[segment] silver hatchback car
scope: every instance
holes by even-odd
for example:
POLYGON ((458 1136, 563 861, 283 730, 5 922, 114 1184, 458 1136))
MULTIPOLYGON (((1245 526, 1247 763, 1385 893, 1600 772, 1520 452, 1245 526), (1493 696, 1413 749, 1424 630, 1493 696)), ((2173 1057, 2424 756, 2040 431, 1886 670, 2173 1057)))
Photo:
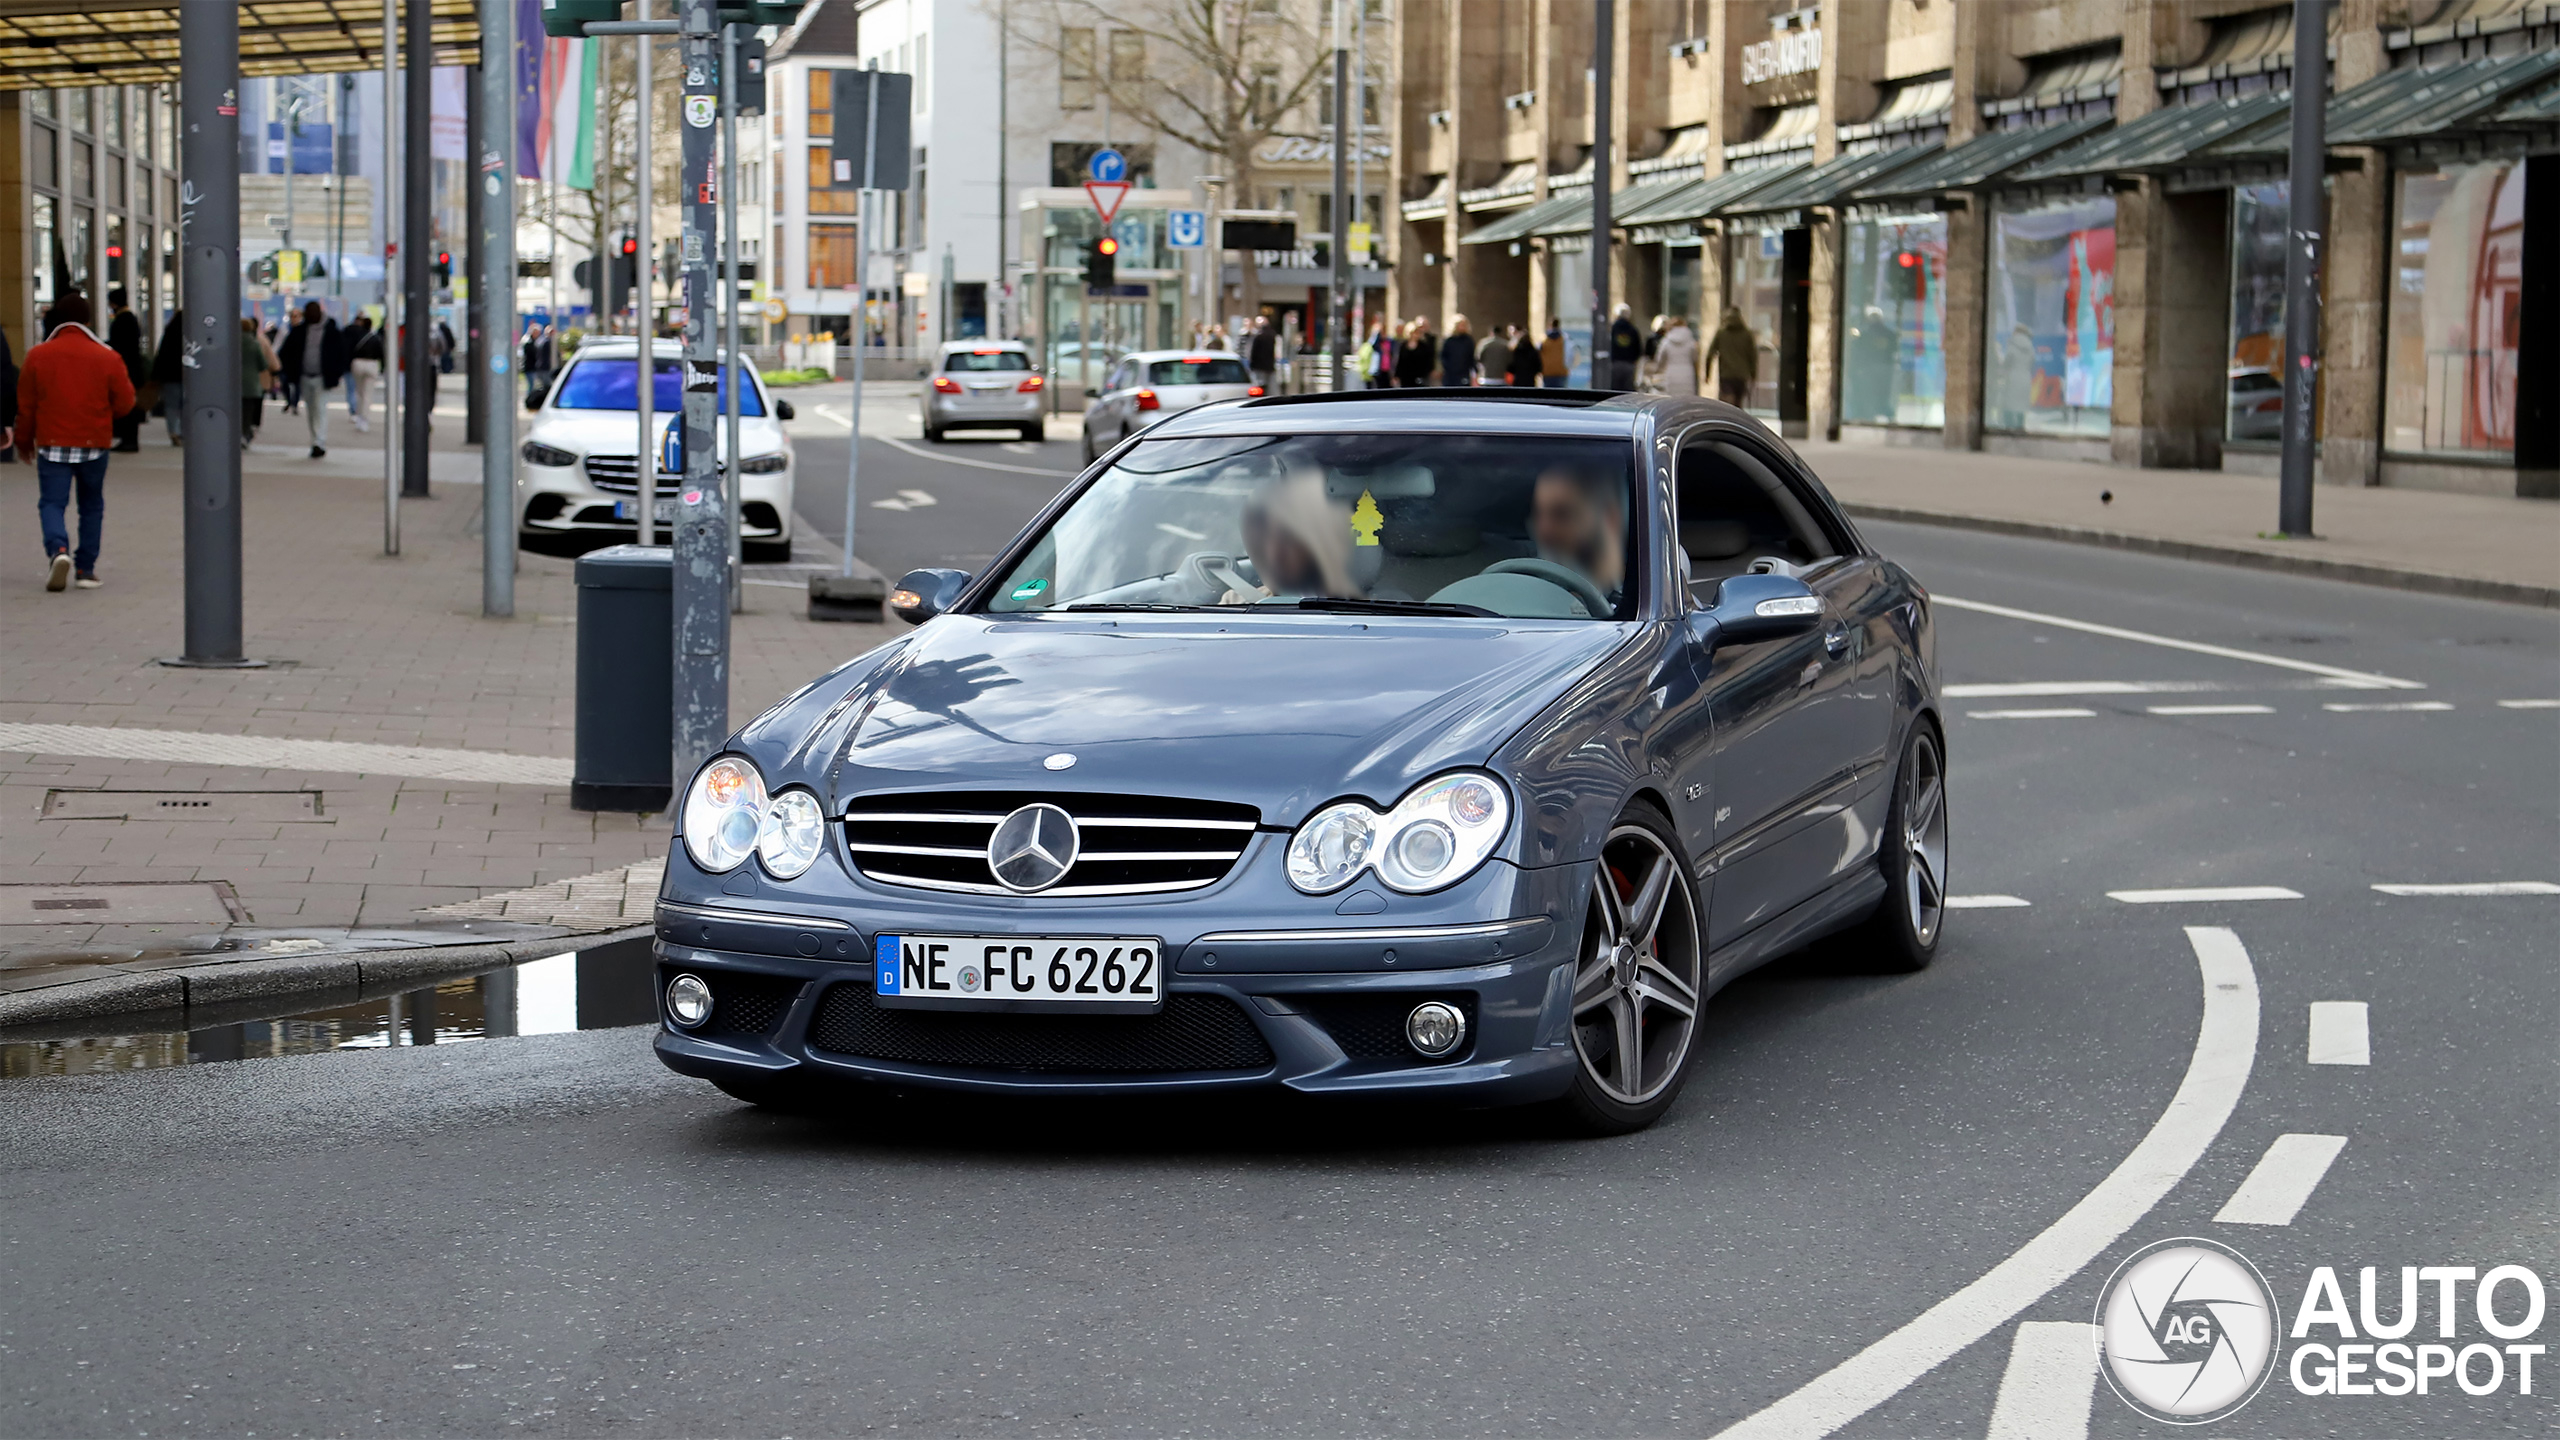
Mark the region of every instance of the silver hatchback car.
POLYGON ((1045 381, 1034 366, 1028 348, 1020 341, 984 339, 943 343, 920 397, 924 437, 939 444, 949 430, 964 428, 1013 429, 1026 441, 1039 442, 1044 438, 1045 381))
POLYGON ((1239 357, 1229 353, 1174 350, 1130 352, 1114 366, 1100 393, 1088 403, 1083 422, 1083 455, 1087 464, 1129 436, 1168 415, 1214 401, 1258 397, 1264 393, 1239 357))

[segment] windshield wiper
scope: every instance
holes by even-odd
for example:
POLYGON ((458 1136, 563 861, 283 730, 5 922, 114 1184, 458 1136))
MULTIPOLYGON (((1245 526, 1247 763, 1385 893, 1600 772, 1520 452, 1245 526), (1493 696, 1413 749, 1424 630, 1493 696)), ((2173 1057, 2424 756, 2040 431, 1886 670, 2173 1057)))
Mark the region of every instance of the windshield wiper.
POLYGON ((1081 602, 1053 608, 1058 611, 1115 612, 1167 612, 1180 613, 1231 612, 1235 607, 1157 602, 1081 602))
POLYGON ((1321 612, 1463 616, 1481 618, 1502 618, 1498 612, 1482 607, 1463 603, 1365 598, 1329 597, 1306 597, 1295 601, 1296 609, 1321 612))

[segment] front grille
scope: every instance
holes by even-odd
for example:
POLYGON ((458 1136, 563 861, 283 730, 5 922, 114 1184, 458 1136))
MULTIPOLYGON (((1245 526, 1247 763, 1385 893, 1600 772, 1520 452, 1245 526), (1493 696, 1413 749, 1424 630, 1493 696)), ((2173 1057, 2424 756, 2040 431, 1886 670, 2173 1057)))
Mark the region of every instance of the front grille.
MULTIPOLYGON (((802 981, 793 978, 729 974, 716 971, 692 970, 713 992, 713 1009, 703 1025, 688 1033, 703 1035, 730 1035, 762 1038, 771 1036, 804 986, 802 981)), ((659 988, 661 995, 678 970, 661 968, 659 988)))
POLYGON ((1066 810, 1077 822, 1080 856, 1057 884, 1037 893, 1049 896, 1093 896, 1188 890, 1213 885, 1231 869, 1254 834, 1259 813, 1249 806, 1159 797, 1018 792, 948 792, 869 796, 852 803, 845 818, 847 841, 856 865, 869 879, 930 889, 998 894, 1015 893, 997 882, 985 851, 997 824, 1022 805, 1045 801, 1066 810))
POLYGON ((813 1048, 863 1058, 976 1069, 1074 1073, 1153 1073, 1266 1070, 1275 1056, 1255 1023, 1224 995, 1169 994, 1162 1012, 1146 1016, 1029 1014, 879 1008, 868 985, 839 982, 821 996, 809 1032, 813 1048))
POLYGON ((1384 1061, 1415 1065, 1456 1063, 1472 1051, 1476 1030, 1476 996, 1468 992, 1420 993, 1397 992, 1384 994, 1288 995, 1285 1002, 1314 1019, 1352 1061, 1384 1061), (1432 1059, 1416 1053, 1405 1039, 1404 1022, 1414 1007, 1432 999, 1454 1005, 1467 1019, 1467 1036, 1452 1054, 1432 1059))
MULTIPOLYGON (((637 458, 631 454, 591 454, 585 456, 584 467, 589 483, 599 490, 636 495, 638 488, 637 458)), ((672 475, 662 468, 658 475, 658 490, 662 497, 672 495, 682 475, 672 475)), ((724 474, 727 466, 723 463, 717 467, 724 474)))

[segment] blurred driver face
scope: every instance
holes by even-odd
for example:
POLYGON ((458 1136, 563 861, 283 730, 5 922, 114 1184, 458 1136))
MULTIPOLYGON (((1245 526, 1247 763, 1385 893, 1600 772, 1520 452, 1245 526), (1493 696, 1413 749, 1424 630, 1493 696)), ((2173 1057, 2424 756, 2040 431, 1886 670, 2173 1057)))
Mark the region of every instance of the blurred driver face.
POLYGON ((1551 470, 1538 477, 1529 525, 1542 557, 1571 566, 1591 579, 1605 593, 1616 593, 1623 581, 1624 516, 1614 491, 1590 484, 1566 470, 1551 470))

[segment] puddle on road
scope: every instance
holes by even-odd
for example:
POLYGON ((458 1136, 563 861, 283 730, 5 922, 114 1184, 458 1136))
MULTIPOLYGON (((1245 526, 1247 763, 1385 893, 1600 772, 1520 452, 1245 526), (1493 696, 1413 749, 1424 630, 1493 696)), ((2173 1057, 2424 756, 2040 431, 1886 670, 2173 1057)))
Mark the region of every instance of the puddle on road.
POLYGON ((0 1078, 78 1075, 340 1050, 382 1049, 649 1024, 657 1018, 651 941, 646 936, 403 991, 275 1017, 179 1029, 0 1042, 0 1078))

